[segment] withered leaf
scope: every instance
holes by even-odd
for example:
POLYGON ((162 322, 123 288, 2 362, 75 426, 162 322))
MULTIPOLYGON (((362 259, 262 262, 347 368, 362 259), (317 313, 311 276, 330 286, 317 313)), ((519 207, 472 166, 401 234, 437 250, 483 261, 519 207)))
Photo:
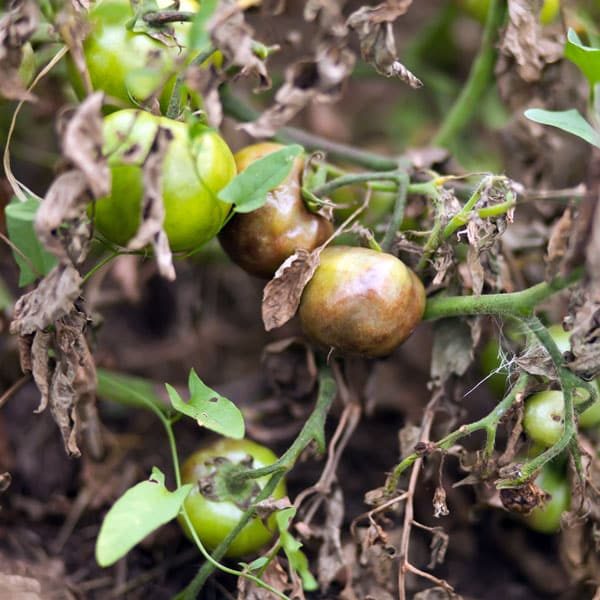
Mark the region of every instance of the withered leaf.
POLYGON ((50 395, 50 386, 51 376, 49 364, 49 355, 52 334, 44 331, 37 331, 34 335, 31 350, 31 355, 30 359, 32 367, 32 374, 37 387, 41 395, 40 403, 35 412, 39 413, 45 410, 48 404, 50 395))
POLYGON ((542 30, 538 16, 541 5, 541 0, 509 0, 508 4, 509 14, 509 20, 499 49, 505 56, 513 58, 517 65, 518 72, 522 79, 529 82, 538 80, 545 65, 559 60, 563 54, 563 42, 542 37, 542 30))
POLYGON ((102 151, 103 145, 103 117, 102 112, 103 92, 96 92, 88 97, 81 103, 70 117, 64 128, 62 135, 62 149, 63 155, 85 174, 90 189, 95 199, 101 198, 109 194, 111 187, 111 173, 108 167, 107 160, 102 151))
POLYGON ((23 46, 35 31, 39 20, 39 10, 36 3, 32 0, 19 0, 11 2, 9 11, 0 18, 0 74, 0 96, 13 100, 35 100, 35 96, 27 91, 20 76, 19 68, 23 59, 23 46))
POLYGON ((76 264, 82 261, 86 256, 91 238, 91 228, 86 212, 86 206, 92 200, 92 196, 88 180, 84 172, 77 169, 63 173, 56 178, 50 187, 36 214, 35 225, 36 234, 47 250, 63 261, 71 261, 76 264))
POLYGON ((322 590, 327 590, 333 581, 338 579, 341 572, 347 568, 341 542, 341 531, 345 513, 343 495, 340 486, 336 485, 333 490, 324 500, 325 517, 322 529, 322 543, 319 549, 318 562, 318 579, 322 590))
POLYGON ((319 264, 322 246, 310 252, 304 249, 299 249, 291 256, 287 258, 278 269, 273 278, 264 288, 262 304, 262 317, 264 325, 267 331, 280 327, 290 320, 296 314, 304 288, 315 272, 319 264))
POLYGON ((225 0, 220 3, 208 24, 208 30, 214 47, 221 51, 227 64, 240 67, 243 76, 257 75, 259 79, 259 89, 269 89, 271 82, 264 61, 255 54, 254 49, 253 30, 245 21, 242 9, 234 0, 225 0))
POLYGON ((473 343, 471 331, 469 325, 462 319, 449 318, 437 321, 434 326, 434 338, 431 367, 431 376, 434 381, 444 382, 452 375, 460 376, 464 374, 473 360, 473 343))
POLYGON ((77 2, 72 2, 61 11, 57 16, 55 26, 69 50, 70 55, 81 79, 86 95, 92 94, 93 90, 90 75, 88 71, 83 48, 83 42, 90 30, 90 25, 88 21, 86 12, 81 10, 77 2))
POLYGON ((220 126, 223 116, 223 110, 219 95, 219 87, 223 81, 223 76, 213 68, 208 68, 197 66, 190 66, 186 73, 186 84, 188 88, 200 94, 203 100, 203 105, 209 125, 216 128, 220 126))
POLYGON ((553 226, 547 248, 546 263, 546 279, 551 279, 559 274, 561 264, 568 250, 573 228, 573 216, 571 207, 567 207, 557 222, 553 226))
MULTIPOLYGON (((261 579, 272 587, 282 592, 286 592, 292 587, 286 570, 280 562, 277 556, 274 560, 270 561, 265 570, 261 575, 261 579)), ((238 596, 238 600, 272 600, 273 594, 265 589, 256 585, 255 583, 243 577, 239 577, 237 585, 238 596)), ((303 594, 300 596, 293 596, 299 600, 305 598, 303 594)))
POLYGON ((10 326, 10 333, 23 336, 45 329, 70 312, 73 303, 80 293, 82 279, 78 272, 71 264, 59 264, 45 277, 40 282, 36 289, 22 296, 15 305, 13 321, 10 326))
POLYGON ((172 256, 167 236, 163 228, 165 213, 162 195, 162 165, 164 156, 173 137, 172 133, 168 128, 159 127, 149 152, 142 165, 144 193, 141 205, 141 217, 139 229, 134 237, 128 244, 128 248, 133 250, 142 249, 150 243, 153 247, 159 272, 164 277, 169 280, 175 280, 175 272, 172 261, 172 256))
POLYGON ((313 99, 323 102, 335 100, 340 95, 343 83, 351 73, 355 62, 354 54, 345 48, 329 44, 322 44, 317 47, 314 59, 301 60, 286 69, 285 82, 277 92, 275 98, 275 104, 262 113, 256 121, 240 125, 242 129, 254 137, 269 137, 290 120, 313 99))
POLYGON ((422 82, 401 63, 398 59, 393 29, 393 22, 408 10, 412 0, 389 0, 374 7, 364 6, 350 15, 347 21, 347 25, 357 32, 360 42, 362 57, 374 66, 379 73, 387 77, 396 76, 413 88, 422 87, 422 82))

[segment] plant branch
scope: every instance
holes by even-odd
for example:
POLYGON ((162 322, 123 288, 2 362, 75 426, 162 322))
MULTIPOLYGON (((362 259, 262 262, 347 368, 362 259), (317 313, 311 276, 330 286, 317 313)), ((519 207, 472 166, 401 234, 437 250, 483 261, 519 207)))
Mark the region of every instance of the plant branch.
MULTIPOLYGON (((477 431, 485 430, 487 438, 486 443, 486 457, 490 457, 493 450, 493 443, 489 440, 495 440, 495 432, 501 420, 527 387, 528 374, 522 374, 506 397, 495 406, 493 410, 484 417, 474 422, 463 425, 437 442, 431 452, 447 450, 453 446, 457 441, 477 431)), ((389 476, 385 485, 386 496, 395 493, 401 476, 407 468, 420 461, 422 455, 416 452, 402 459, 389 476)))
POLYGON ((524 317, 530 315, 537 304, 579 280, 584 274, 583 266, 576 269, 566 277, 558 277, 549 282, 543 282, 522 291, 503 294, 491 294, 475 296, 446 296, 438 295, 428 300, 425 311, 424 319, 429 320, 455 316, 479 315, 488 314, 502 316, 524 317))
POLYGON ((405 173, 397 176, 398 189, 397 190, 392 216, 381 242, 381 248, 386 252, 390 251, 396 238, 396 235, 403 221, 406 203, 408 186, 409 186, 409 178, 405 173))
POLYGON ((144 14, 142 18, 147 23, 154 26, 160 26, 171 23, 180 22, 188 22, 193 20, 195 16, 195 12, 170 10, 166 10, 162 11, 150 11, 144 14))
POLYGON ((431 146, 449 147, 460 132, 472 118, 475 113, 480 100, 492 80, 494 66, 496 57, 495 42, 498 30, 504 18, 505 13, 503 0, 491 0, 488 11, 479 52, 472 66, 468 79, 459 95, 432 141, 431 146))
MULTIPOLYGON (((275 134, 274 139, 283 143, 299 143, 309 150, 321 150, 325 152, 331 157, 338 160, 351 162, 370 169, 381 171, 397 169, 399 160, 379 154, 361 150, 349 145, 332 141, 320 136, 291 127, 284 127, 275 134)), ((220 97, 224 112, 228 115, 242 122, 254 121, 259 114, 249 107, 233 94, 227 86, 221 86, 220 91, 220 97)))

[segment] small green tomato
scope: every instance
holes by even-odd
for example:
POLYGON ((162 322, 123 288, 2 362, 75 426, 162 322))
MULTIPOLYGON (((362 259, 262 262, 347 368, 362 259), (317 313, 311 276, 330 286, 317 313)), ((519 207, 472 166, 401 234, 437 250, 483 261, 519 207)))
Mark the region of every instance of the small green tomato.
MULTIPOLYGON (((263 488, 269 480, 269 476, 254 480, 241 490, 232 490, 227 487, 225 474, 228 469, 235 469, 241 466, 254 469, 268 466, 277 461, 277 456, 268 448, 248 440, 221 439, 215 443, 192 454, 182 466, 182 482, 195 485, 183 504, 196 533, 203 545, 213 551, 227 536, 237 524, 257 492, 256 487, 263 488)), ((229 547, 226 556, 232 558, 255 554, 270 542, 276 530, 275 518, 272 514, 265 524, 258 518, 252 519, 242 530, 229 547)), ((283 479, 276 488, 272 497, 277 500, 287 496, 283 479)), ((191 539, 191 534, 181 515, 179 520, 187 536, 191 539)))
POLYGON ((528 527, 538 532, 548 534, 555 534, 560 528, 562 514, 569 509, 570 505, 571 495, 570 485, 563 472, 556 469, 551 465, 545 465, 536 479, 535 482, 540 488, 551 496, 543 505, 535 509, 528 515, 523 518, 528 527))

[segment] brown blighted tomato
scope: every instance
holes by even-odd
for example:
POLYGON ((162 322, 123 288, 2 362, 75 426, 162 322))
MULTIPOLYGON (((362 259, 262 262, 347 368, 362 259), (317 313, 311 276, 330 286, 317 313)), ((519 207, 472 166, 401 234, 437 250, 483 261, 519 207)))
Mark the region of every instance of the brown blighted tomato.
POLYGON ((420 280, 404 263, 392 255, 360 247, 337 246, 328 248, 321 253, 320 264, 311 280, 306 287, 301 300, 299 312, 303 329, 308 336, 321 345, 334 348, 344 353, 375 357, 388 355, 411 334, 422 318, 425 305, 425 290, 420 280))
MULTIPOLYGON (((295 162, 290 174, 282 184, 268 194, 266 202, 261 208, 247 214, 236 214, 218 236, 223 248, 233 261, 249 273, 261 277, 270 278, 281 264, 298 249, 313 250, 327 239, 333 231, 332 224, 322 216, 309 212, 302 199, 300 179, 303 167, 303 159, 299 158, 295 162)), ((243 171, 251 163, 281 148, 281 145, 273 143, 261 143, 245 147, 235 155, 238 172, 243 171)))

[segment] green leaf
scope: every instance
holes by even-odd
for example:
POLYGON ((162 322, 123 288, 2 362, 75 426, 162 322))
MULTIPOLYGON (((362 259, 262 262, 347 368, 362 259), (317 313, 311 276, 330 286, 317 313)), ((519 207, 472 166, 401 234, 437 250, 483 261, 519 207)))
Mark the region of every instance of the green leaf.
POLYGON ((573 29, 569 29, 565 49, 565 57, 575 64, 585 76, 592 87, 600 81, 600 49, 587 46, 584 45, 576 33, 573 29))
POLYGON ((217 6, 217 0, 202 0, 198 11, 192 22, 189 35, 188 46, 189 50, 197 50, 201 52, 208 49, 210 42, 210 38, 207 29, 207 23, 212 16, 217 6))
POLYGON ((199 425, 225 436, 237 439, 243 439, 245 431, 243 416, 235 404, 204 384, 193 369, 190 373, 188 385, 189 385, 190 398, 188 402, 183 401, 175 389, 167 383, 166 386, 173 408, 179 412, 196 420, 199 425))
POLYGON ((298 573, 302 580, 304 590, 309 591, 313 591, 318 589, 318 584, 311 572, 308 565, 308 560, 306 556, 300 549, 302 545, 289 531, 289 526, 291 521, 295 515, 296 509, 293 507, 281 510, 274 514, 280 534, 280 542, 288 559, 291 568, 298 573))
POLYGON ((150 479, 140 483, 127 490, 123 496, 117 500, 108 512, 102 524, 96 545, 96 559, 99 565, 103 567, 110 566, 128 553, 134 546, 159 527, 176 517, 186 497, 192 488, 192 484, 183 485, 173 492, 169 492, 164 485, 164 474, 154 466, 150 479))
POLYGON ((19 286, 23 287, 33 282, 39 277, 48 274, 58 262, 55 256, 46 251, 38 239, 34 227, 35 217, 40 204, 35 198, 29 197, 24 203, 14 198, 5 209, 7 228, 10 240, 20 251, 20 253, 13 249, 13 256, 20 270, 19 286))
POLYGON ((258 209, 265 203, 268 193, 282 183, 289 174, 293 166, 294 160, 304 151, 300 145, 289 145, 260 159, 253 162, 242 172, 235 177, 218 195, 220 200, 235 205, 235 212, 246 213, 258 209))
POLYGON ((149 409, 151 404, 162 413, 167 412, 168 406, 155 391, 155 387, 156 383, 148 379, 115 372, 99 368, 97 371, 97 395, 101 398, 126 406, 137 408, 149 409))
POLYGON ((551 111, 533 108, 525 111, 524 115, 531 120, 543 124, 552 126, 577 136, 583 139, 592 145, 600 148, 600 133, 593 128, 576 109, 561 111, 551 111))

